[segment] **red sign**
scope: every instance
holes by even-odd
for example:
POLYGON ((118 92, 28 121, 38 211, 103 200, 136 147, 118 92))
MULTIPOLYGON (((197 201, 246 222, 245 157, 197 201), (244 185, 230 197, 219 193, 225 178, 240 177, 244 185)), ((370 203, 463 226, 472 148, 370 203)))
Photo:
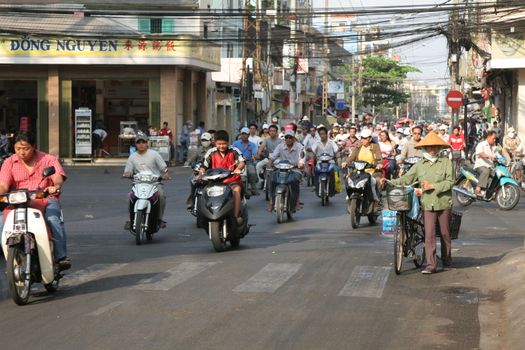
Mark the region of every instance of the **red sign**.
POLYGON ((459 108, 463 106, 463 100, 464 96, 463 95, 460 91, 456 90, 451 90, 446 96, 446 101, 449 106, 453 108, 459 108))

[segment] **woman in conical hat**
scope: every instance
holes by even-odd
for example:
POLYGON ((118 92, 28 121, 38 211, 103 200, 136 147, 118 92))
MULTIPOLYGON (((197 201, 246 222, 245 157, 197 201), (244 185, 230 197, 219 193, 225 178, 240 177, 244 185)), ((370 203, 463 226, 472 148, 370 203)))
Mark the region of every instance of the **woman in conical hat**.
POLYGON ((416 147, 422 149, 423 153, 423 159, 417 163, 404 175, 400 179, 391 180, 394 185, 408 185, 417 182, 421 183, 421 188, 415 189, 416 195, 421 197, 421 205, 424 219, 425 237, 425 250, 427 266, 422 272, 424 274, 431 274, 437 272, 436 242, 435 227, 437 222, 439 222, 442 237, 445 247, 445 256, 442 257, 443 267, 449 267, 451 263, 451 242, 449 229, 449 225, 452 203, 452 184, 453 186, 452 163, 448 157, 439 157, 439 151, 444 148, 448 148, 450 146, 435 133, 431 131, 416 147))

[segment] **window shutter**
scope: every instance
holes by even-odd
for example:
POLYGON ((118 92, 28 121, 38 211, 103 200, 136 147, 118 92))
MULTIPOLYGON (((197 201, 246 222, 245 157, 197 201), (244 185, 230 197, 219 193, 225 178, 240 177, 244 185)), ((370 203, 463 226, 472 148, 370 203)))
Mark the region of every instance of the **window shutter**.
POLYGON ((139 18, 138 21, 138 31, 145 34, 149 34, 151 33, 151 29, 150 20, 149 18, 139 18))
POLYGON ((163 18, 162 21, 162 33, 172 34, 175 32, 174 27, 174 18, 163 18))

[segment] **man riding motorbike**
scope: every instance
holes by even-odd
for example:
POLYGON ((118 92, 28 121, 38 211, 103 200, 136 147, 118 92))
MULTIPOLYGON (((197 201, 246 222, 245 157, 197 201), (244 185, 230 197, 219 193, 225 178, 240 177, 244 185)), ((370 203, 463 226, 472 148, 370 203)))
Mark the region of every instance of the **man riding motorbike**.
POLYGON ((269 134, 269 138, 265 139, 262 143, 258 150, 258 157, 260 160, 256 166, 256 173, 259 175, 264 173, 264 169, 267 167, 268 161, 268 157, 283 140, 278 137, 278 127, 275 125, 270 125, 268 130, 269 134))
MULTIPOLYGON (((251 190, 251 195, 257 195, 256 185, 258 181, 256 170, 255 161, 255 157, 257 153, 258 145, 253 142, 249 141, 250 135, 250 129, 245 127, 241 129, 240 139, 236 141, 231 145, 241 151, 245 162, 246 168, 247 183, 247 187, 245 191, 251 190)), ((251 125, 252 129, 254 124, 251 125)))
POLYGON ((497 132, 493 130, 487 131, 486 140, 478 144, 476 148, 476 161, 474 165, 474 169, 478 172, 479 176, 479 181, 475 190, 476 195, 483 196, 483 191, 487 188, 492 169, 494 168, 494 160, 497 155, 496 142, 497 136, 497 132))
MULTIPOLYGON (((201 135, 201 144, 198 150, 195 154, 193 158, 188 159, 190 164, 193 164, 200 161, 203 161, 205 155, 212 147, 212 137, 210 133, 206 132, 201 135)), ((195 184, 192 180, 191 185, 191 189, 186 202, 187 208, 189 211, 193 207, 193 203, 195 192, 195 184)))
MULTIPOLYGON (((303 168, 305 161, 304 148, 295 138, 295 134, 293 130, 287 130, 284 134, 285 142, 278 145, 274 151, 269 156, 269 161, 267 166, 271 167, 273 162, 277 160, 287 160, 292 164, 296 165, 299 169, 303 168)), ((295 201, 291 201, 296 203, 296 210, 300 209, 300 189, 301 173, 298 171, 294 171, 295 177, 294 181, 292 183, 292 195, 296 197, 295 201)), ((268 204, 268 211, 271 211, 273 206, 271 195, 268 204)))
POLYGON ((404 145, 399 158, 398 163, 401 164, 405 159, 413 157, 422 157, 422 153, 421 149, 417 148, 417 146, 421 140, 423 128, 419 126, 412 127, 412 138, 404 145))
MULTIPOLYGON (((55 157, 40 151, 36 149, 36 143, 35 136, 29 132, 20 132, 16 137, 14 143, 14 149, 15 153, 5 160, 0 171, 0 194, 19 189, 26 189, 32 191, 42 188, 50 195, 44 199, 36 199, 31 201, 31 206, 39 209, 43 212, 47 223, 52 232, 54 249, 54 259, 58 264, 60 270, 65 270, 71 268, 71 261, 67 254, 66 236, 59 199, 61 187, 66 179, 66 175, 59 161, 55 157), (52 166, 56 169, 53 176, 43 179, 42 174, 44 169, 52 166)), ((0 226, 0 233, 2 229, 0 226)))
POLYGON ((240 175, 245 166, 244 158, 240 150, 234 147, 231 147, 229 143, 230 141, 228 132, 224 130, 218 130, 215 134, 215 147, 209 150, 206 154, 204 158, 203 164, 200 170, 200 175, 204 175, 207 169, 226 169, 237 174, 223 181, 229 184, 233 193, 234 209, 234 213, 238 225, 243 225, 243 219, 241 216, 241 204, 242 182, 240 175))
POLYGON ((373 165, 374 168, 365 171, 373 175, 371 177, 372 185, 372 193, 375 201, 379 203, 378 188, 378 181, 381 177, 382 161, 381 151, 378 144, 372 142, 372 131, 369 129, 363 129, 361 132, 361 146, 356 151, 352 153, 342 165, 344 168, 353 161, 363 161, 373 165))
MULTIPOLYGON (((168 169, 165 162, 157 151, 148 148, 148 137, 140 132, 135 139, 135 143, 137 151, 130 155, 126 163, 123 175, 123 177, 130 177, 140 172, 149 172, 158 177, 162 177, 163 180, 169 180, 168 169)), ((159 199, 159 228, 166 228, 166 223, 163 219, 164 212, 166 203, 166 199, 162 185, 159 185, 158 189, 159 199)), ((127 221, 125 225, 125 230, 130 230, 131 226, 131 222, 127 221)))
MULTIPOLYGON (((320 137, 320 141, 314 144, 312 149, 317 159, 324 153, 328 154, 334 158, 334 162, 339 155, 338 148, 337 144, 332 140, 328 139, 328 131, 325 127, 321 127, 317 130, 320 137)), ((335 186, 334 188, 335 180, 335 175, 332 171, 331 175, 329 192, 330 196, 334 195, 335 191, 335 186)), ((316 170, 315 175, 315 179, 316 193, 319 193, 318 173, 316 170)))

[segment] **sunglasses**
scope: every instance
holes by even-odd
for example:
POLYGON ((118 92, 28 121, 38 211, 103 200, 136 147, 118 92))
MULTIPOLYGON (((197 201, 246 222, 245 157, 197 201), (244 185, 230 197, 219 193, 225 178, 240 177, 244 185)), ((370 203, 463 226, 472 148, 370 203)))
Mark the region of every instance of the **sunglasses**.
POLYGON ((139 140, 135 142, 138 144, 143 143, 147 143, 147 141, 143 140, 139 140))
POLYGON ((285 136, 285 139, 291 139, 294 137, 290 136, 285 136))

